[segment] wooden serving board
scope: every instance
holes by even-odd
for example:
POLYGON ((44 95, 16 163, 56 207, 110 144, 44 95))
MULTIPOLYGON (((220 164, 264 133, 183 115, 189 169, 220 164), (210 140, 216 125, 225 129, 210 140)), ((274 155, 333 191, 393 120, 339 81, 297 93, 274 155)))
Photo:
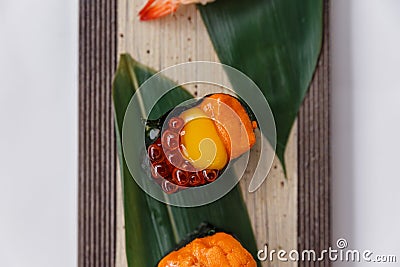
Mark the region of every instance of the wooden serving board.
MULTIPOLYGON (((89 267, 126 266, 124 227, 121 184, 117 166, 111 97, 111 85, 119 54, 127 52, 140 62, 157 70, 161 70, 169 66, 189 61, 218 61, 204 25, 194 5, 180 8, 176 14, 159 20, 148 22, 140 22, 136 15, 146 0, 80 0, 80 78, 79 191, 79 267, 89 267)), ((329 246, 330 221, 329 216, 329 55, 328 8, 329 2, 325 0, 325 35, 323 49, 315 76, 296 123, 293 128, 286 153, 288 177, 284 177, 280 162, 276 159, 266 181, 256 193, 247 193, 248 177, 242 179, 241 184, 259 248, 263 248, 265 243, 272 249, 289 251, 293 249, 311 249, 320 250, 329 246)), ((328 262, 276 262, 273 266, 329 266, 328 262)), ((192 93, 204 93, 208 88, 187 86, 192 93)))

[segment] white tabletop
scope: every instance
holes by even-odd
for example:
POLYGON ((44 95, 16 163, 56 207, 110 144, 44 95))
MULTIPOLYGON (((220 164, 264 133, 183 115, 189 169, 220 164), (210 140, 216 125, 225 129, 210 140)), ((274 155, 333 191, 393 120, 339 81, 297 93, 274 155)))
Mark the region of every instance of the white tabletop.
MULTIPOLYGON (((383 255, 397 254, 398 263, 400 259, 400 214, 399 210, 400 198, 400 184, 399 164, 400 138, 400 0, 333 0, 332 21, 332 122, 332 205, 333 241, 341 237, 346 238, 350 247, 356 249, 368 249, 383 255)), ((334 266, 368 266, 365 263, 351 264, 338 263, 334 266)), ((370 263, 369 266, 387 266, 381 263, 370 263)), ((397 264, 386 264, 393 267, 397 264)))
POLYGON ((0 178, 0 267, 66 267, 76 266, 77 186, 77 48, 78 42, 77 35, 78 1, 30 0, 0 0, 0 7, 0 178))
MULTIPOLYGON (((78 1, 30 0, 1 0, 0 5, 0 116, 0 266, 11 267, 63 267, 76 265, 77 193, 77 89, 78 1)), ((381 254, 397 254, 400 261, 400 230, 400 215, 398 211, 400 180, 399 170, 400 132, 400 29, 400 0, 332 0, 332 103, 332 148, 333 152, 332 205, 333 241, 340 237, 346 238, 351 248, 370 249, 381 254)), ((336 263, 336 266, 356 266, 355 264, 336 263)), ((385 266, 372 263, 368 266, 385 266)), ((358 266, 367 266, 361 262, 358 266)))

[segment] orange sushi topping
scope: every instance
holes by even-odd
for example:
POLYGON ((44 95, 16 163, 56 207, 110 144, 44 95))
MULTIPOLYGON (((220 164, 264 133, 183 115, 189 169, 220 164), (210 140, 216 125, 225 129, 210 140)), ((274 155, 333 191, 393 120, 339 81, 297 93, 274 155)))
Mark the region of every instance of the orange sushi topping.
POLYGON ((235 238, 228 234, 221 232, 219 232, 211 236, 196 239, 184 247, 176 251, 170 253, 162 259, 158 265, 158 267, 233 267, 257 267, 256 263, 252 256, 235 238))
POLYGON ((236 158, 246 152, 255 144, 256 140, 254 129, 257 128, 257 123, 251 120, 245 109, 239 101, 234 97, 227 94, 220 93, 205 97, 204 101, 200 105, 202 110, 211 118, 214 119, 220 138, 222 139, 230 157, 232 159, 236 158))

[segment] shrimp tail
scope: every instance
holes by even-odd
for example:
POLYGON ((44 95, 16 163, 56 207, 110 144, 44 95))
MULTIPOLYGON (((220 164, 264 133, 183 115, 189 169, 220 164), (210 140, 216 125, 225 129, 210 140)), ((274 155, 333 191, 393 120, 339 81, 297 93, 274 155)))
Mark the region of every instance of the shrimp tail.
POLYGON ((161 17, 175 12, 179 6, 179 1, 175 0, 149 0, 139 13, 140 20, 144 21, 149 20, 156 19, 161 17))

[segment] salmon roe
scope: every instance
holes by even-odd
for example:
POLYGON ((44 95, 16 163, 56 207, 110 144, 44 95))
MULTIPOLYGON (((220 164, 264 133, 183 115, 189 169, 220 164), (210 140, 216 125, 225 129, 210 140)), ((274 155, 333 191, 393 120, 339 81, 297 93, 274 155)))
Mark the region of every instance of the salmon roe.
POLYGON ((185 159, 182 155, 180 147, 180 133, 184 125, 183 119, 178 117, 172 117, 168 123, 168 127, 158 139, 152 144, 147 147, 147 154, 150 164, 151 175, 154 181, 158 183, 164 192, 171 194, 188 187, 196 187, 214 182, 219 177, 219 170, 212 169, 196 170, 189 161, 185 159))

